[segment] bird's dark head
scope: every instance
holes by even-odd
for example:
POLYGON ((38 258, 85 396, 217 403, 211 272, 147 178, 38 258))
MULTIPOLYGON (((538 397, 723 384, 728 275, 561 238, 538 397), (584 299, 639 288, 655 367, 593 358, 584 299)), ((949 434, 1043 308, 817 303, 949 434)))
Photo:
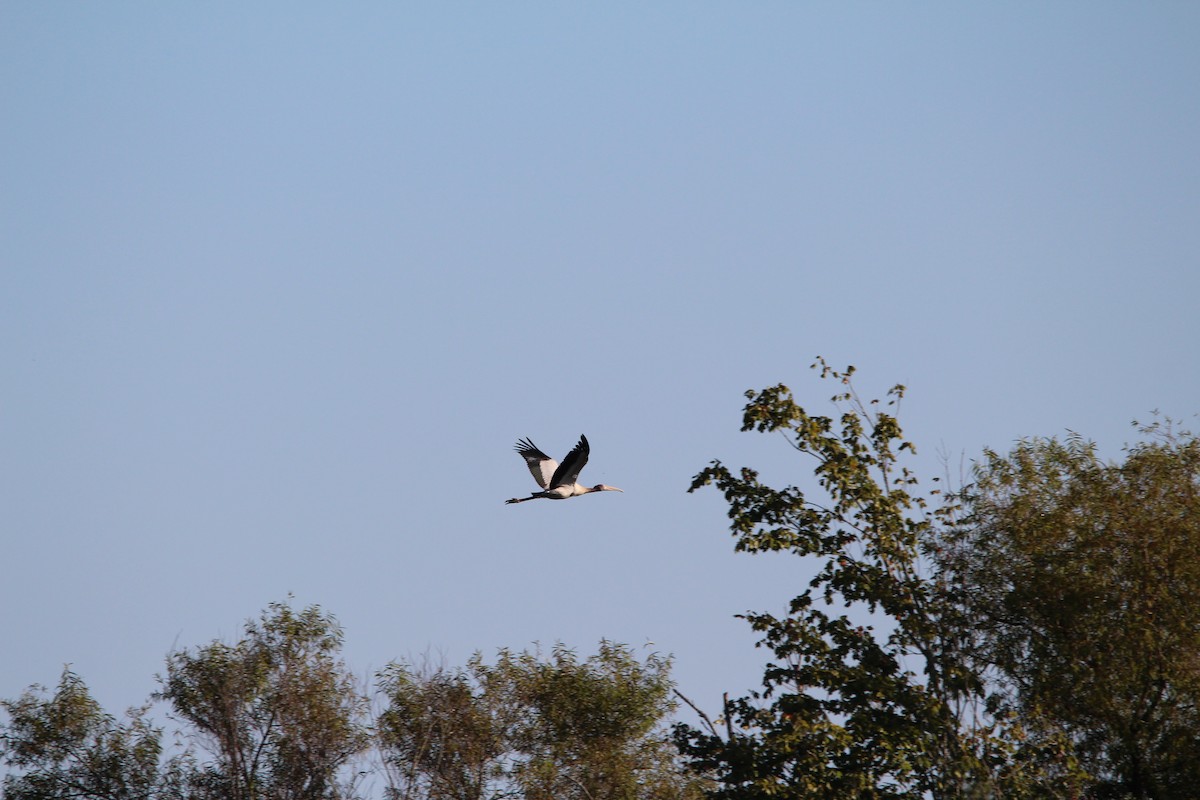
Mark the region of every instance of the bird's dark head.
POLYGON ((603 491, 614 491, 623 492, 623 490, 616 487, 606 485, 602 484, 599 484, 592 488, 592 491, 596 492, 603 491))

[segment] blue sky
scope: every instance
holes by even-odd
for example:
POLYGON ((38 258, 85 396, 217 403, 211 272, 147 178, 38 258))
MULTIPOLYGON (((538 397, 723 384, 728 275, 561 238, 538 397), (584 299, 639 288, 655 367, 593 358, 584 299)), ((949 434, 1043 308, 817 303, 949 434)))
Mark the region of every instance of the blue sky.
POLYGON ((1153 408, 1189 421, 1200 408, 1200 302, 1200 7, 1189 3, 1060 3, 259 4, 7 3, 0 6, 0 527, 0 697, 55 680, 69 662, 113 712, 146 699, 168 650, 233 637, 272 600, 320 604, 344 623, 348 664, 364 676, 401 657, 463 662, 472 651, 560 641, 589 653, 601 637, 675 654, 679 688, 708 708, 759 683, 764 656, 735 612, 782 609, 809 577, 805 563, 734 554, 720 497, 684 491, 711 458, 758 467, 774 482, 805 482, 810 467, 777 439, 738 433, 744 390, 785 382, 815 411, 833 391, 807 369, 815 355, 858 367, 864 394, 907 384, 902 419, 926 476, 1024 436, 1080 431, 1113 456, 1153 408), (626 492, 505 507, 533 486, 512 444, 524 435, 559 457, 584 433, 593 445, 585 478, 626 492))

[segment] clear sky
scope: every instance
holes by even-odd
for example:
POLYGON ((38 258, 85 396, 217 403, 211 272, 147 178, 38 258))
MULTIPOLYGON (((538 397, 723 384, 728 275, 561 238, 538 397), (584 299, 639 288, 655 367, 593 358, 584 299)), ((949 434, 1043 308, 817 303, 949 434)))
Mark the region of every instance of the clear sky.
POLYGON ((463 662, 472 651, 560 641, 589 653, 601 637, 674 654, 680 689, 708 708, 759 683, 764 656, 735 612, 781 609, 809 578, 804 563, 735 554, 716 492, 686 495, 689 479, 713 458, 759 467, 776 483, 805 481, 811 467, 777 439, 738 432, 744 390, 786 382, 817 412, 833 390, 807 368, 815 355, 857 366, 865 394, 908 384, 902 419, 926 475, 1024 436, 1082 432, 1114 456, 1153 409, 1193 422, 1200 405, 1200 4, 1190 3, 39 3, 0 2, 0 698, 55 680, 69 662, 112 712, 145 700, 169 650, 234 636, 272 600, 322 605, 345 625, 347 662, 363 676, 400 657, 463 662), (525 435, 559 458, 584 432, 593 445, 583 482, 616 484, 626 492, 504 506, 534 487, 512 444, 525 435))

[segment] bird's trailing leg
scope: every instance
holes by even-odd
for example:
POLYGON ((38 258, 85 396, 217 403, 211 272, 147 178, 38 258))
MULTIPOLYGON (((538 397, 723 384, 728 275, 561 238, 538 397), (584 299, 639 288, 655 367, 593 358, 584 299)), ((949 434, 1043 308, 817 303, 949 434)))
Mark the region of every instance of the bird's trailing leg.
POLYGON ((543 493, 534 493, 527 497, 521 498, 513 498, 505 501, 505 504, 512 504, 519 503, 547 496, 543 493))

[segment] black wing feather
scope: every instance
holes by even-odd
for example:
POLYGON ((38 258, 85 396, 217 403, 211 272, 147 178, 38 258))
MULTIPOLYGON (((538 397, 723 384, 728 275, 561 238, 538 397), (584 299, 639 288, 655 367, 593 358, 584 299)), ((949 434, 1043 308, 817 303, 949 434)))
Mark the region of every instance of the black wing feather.
POLYGON ((572 485, 577 482, 578 475, 586 464, 590 453, 590 447, 585 435, 581 435, 580 440, 565 458, 555 471, 550 482, 550 489, 564 485, 572 485))
POLYGON ((523 457, 530 472, 538 485, 543 489, 548 489, 550 485, 549 480, 558 468, 558 463, 534 445, 530 439, 526 438, 518 441, 514 449, 523 457))
POLYGON ((535 446, 529 438, 519 439, 514 449, 525 458, 532 457, 541 460, 548 460, 551 458, 535 446))

